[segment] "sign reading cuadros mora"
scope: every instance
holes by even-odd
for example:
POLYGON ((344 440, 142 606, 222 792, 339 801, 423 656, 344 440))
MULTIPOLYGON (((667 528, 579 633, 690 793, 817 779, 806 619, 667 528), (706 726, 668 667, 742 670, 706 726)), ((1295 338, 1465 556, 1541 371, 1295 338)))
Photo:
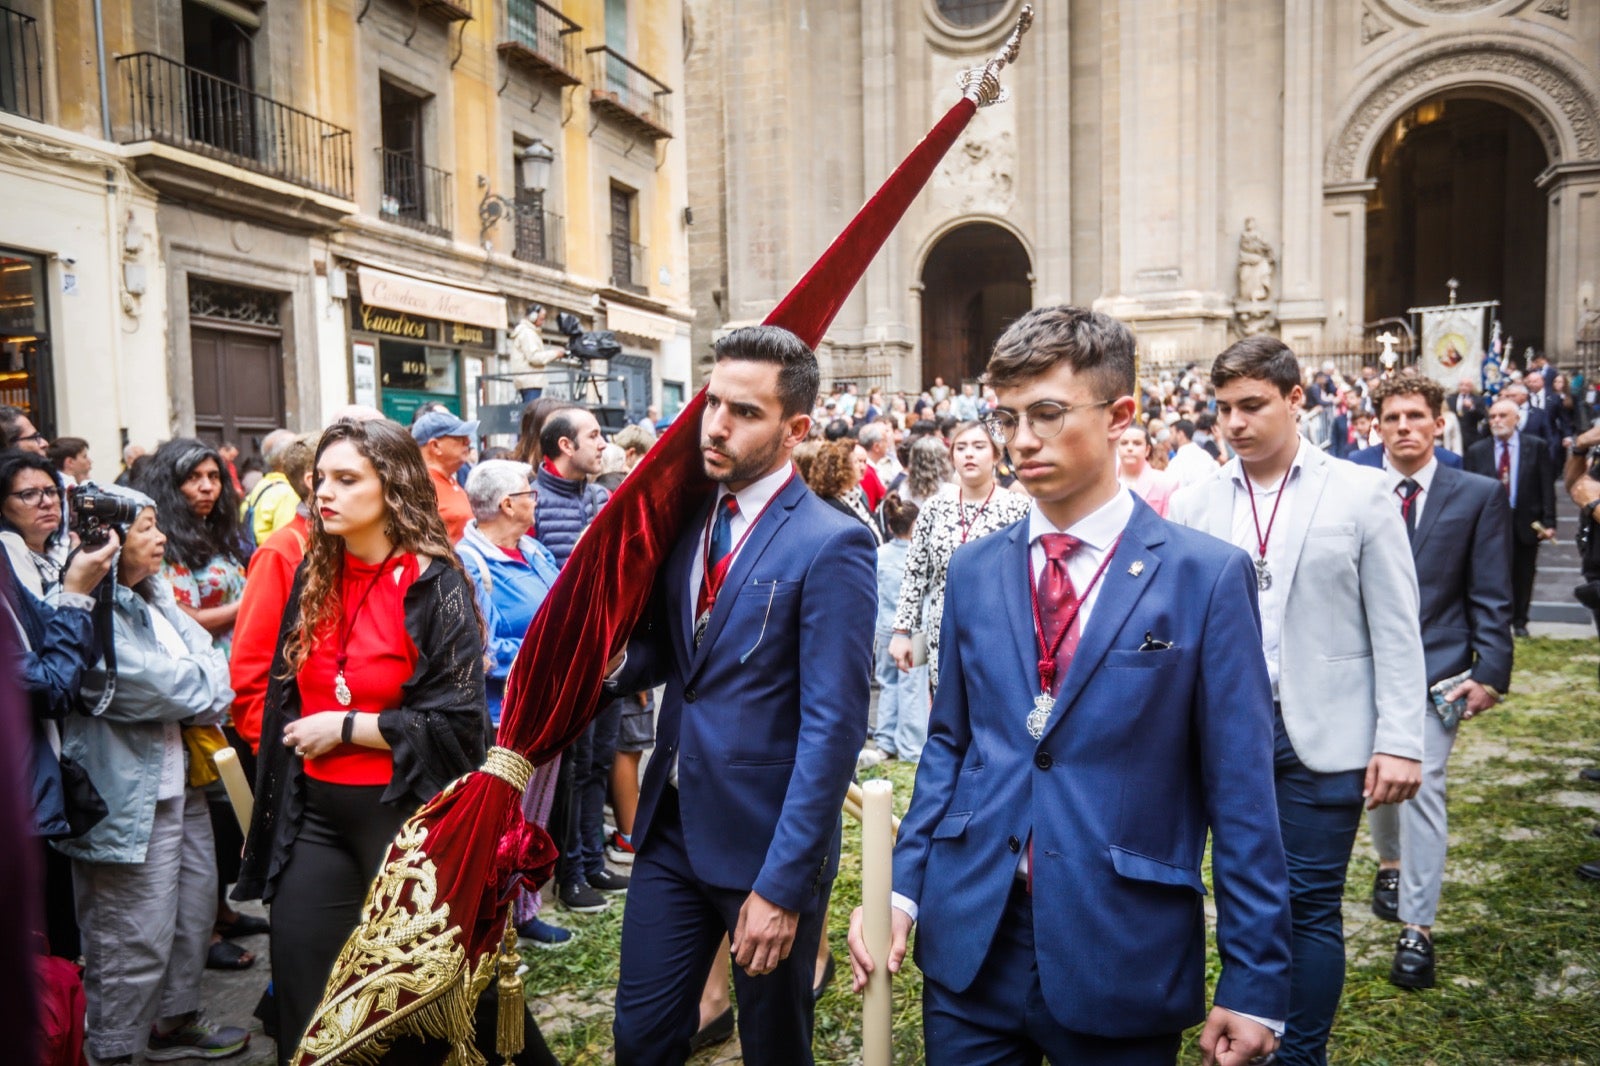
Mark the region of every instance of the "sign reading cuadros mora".
POLYGON ((499 295, 458 288, 361 265, 357 271, 361 302, 371 307, 492 330, 509 328, 505 298, 499 295))

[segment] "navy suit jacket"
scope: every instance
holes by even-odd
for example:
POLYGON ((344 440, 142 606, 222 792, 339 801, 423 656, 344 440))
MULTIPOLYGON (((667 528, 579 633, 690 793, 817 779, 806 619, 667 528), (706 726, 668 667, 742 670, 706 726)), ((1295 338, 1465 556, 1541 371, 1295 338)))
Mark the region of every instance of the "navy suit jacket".
MULTIPOLYGON (((1382 445, 1375 445, 1351 453, 1344 458, 1361 465, 1381 469, 1383 465, 1383 456, 1384 450, 1382 445)), ((1435 445, 1434 454, 1441 468, 1461 469, 1463 465, 1462 455, 1435 445)))
POLYGON ((1272 694, 1261 645, 1254 572, 1246 554, 1221 540, 1166 522, 1140 500, 1114 554, 1042 739, 1032 740, 1024 723, 1037 689, 1037 650, 1030 607, 1028 520, 959 548, 949 568, 941 642, 941 674, 912 800, 897 841, 894 888, 918 904, 917 962, 927 977, 958 993, 970 987, 994 940, 1024 845, 1031 833, 1036 954, 1044 1000, 1060 1025, 1075 1031, 1117 1038, 1180 1031, 1204 1018, 1206 948, 1202 860, 1210 830, 1222 966, 1215 1003, 1263 1018, 1288 1018, 1290 947, 1288 886, 1274 794, 1272 694), (1172 645, 1164 650, 1140 650, 1148 637, 1172 645))
POLYGON ((1421 627, 1429 686, 1471 668, 1473 680, 1503 692, 1509 689, 1514 652, 1510 635, 1512 604, 1510 569, 1504 564, 1511 551, 1510 507, 1496 479, 1441 466, 1437 467, 1411 542, 1420 593, 1421 627))
MULTIPOLYGON (((1554 492, 1555 470, 1550 459, 1546 441, 1523 431, 1519 436, 1516 504, 1511 517, 1512 541, 1525 547, 1539 544, 1539 539, 1531 525, 1536 521, 1548 528, 1556 528, 1557 517, 1554 492)), ((1496 440, 1491 436, 1469 447, 1466 469, 1498 482, 1496 440)))
POLYGON ((653 756, 644 777, 634 831, 635 847, 646 844, 674 755, 678 757, 679 802, 687 855, 695 877, 716 888, 751 891, 790 911, 810 910, 837 870, 841 805, 866 736, 876 600, 874 540, 865 525, 825 504, 796 476, 782 489, 751 530, 731 565, 699 649, 693 646, 694 591, 687 586, 710 501, 680 540, 661 572, 651 610, 628 644, 626 661, 609 684, 613 692, 634 692, 665 683, 653 756))

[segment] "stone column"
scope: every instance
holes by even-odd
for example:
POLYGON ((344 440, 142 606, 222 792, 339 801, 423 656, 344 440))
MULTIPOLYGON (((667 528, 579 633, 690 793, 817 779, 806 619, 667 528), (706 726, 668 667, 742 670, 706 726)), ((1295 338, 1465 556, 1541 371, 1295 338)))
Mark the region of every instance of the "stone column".
POLYGON ((1548 194, 1549 205, 1546 287, 1545 346, 1554 361, 1573 353, 1579 326, 1583 318, 1600 308, 1600 160, 1556 164, 1546 169, 1536 181, 1548 194))
POLYGON ((1309 349, 1320 346, 1327 311, 1323 296, 1318 186, 1322 165, 1323 0, 1286 0, 1284 12, 1283 195, 1279 264, 1280 280, 1278 315, 1282 338, 1293 347, 1309 349))
POLYGON ((1322 286, 1325 297, 1324 343, 1330 347, 1358 341, 1365 316, 1366 209, 1369 197, 1378 185, 1374 179, 1328 185, 1323 187, 1322 286))

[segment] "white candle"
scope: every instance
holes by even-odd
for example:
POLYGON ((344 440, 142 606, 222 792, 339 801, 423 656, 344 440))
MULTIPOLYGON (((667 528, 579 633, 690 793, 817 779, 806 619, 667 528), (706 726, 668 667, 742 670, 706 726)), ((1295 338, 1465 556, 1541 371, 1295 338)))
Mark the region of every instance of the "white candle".
POLYGON ((892 783, 881 779, 867 782, 862 788, 862 859, 863 933, 874 967, 864 990, 863 1066, 890 1066, 892 1050, 892 994, 887 962, 891 940, 892 844, 892 783))

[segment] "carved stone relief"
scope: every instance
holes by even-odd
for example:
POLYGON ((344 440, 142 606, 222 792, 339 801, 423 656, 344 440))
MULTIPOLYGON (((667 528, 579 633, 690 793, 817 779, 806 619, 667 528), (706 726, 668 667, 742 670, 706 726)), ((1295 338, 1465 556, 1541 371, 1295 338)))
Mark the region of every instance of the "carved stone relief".
POLYGON ((1250 336, 1268 331, 1276 326, 1276 261, 1274 249, 1260 232, 1253 216, 1245 220, 1238 247, 1237 286, 1235 305, 1235 326, 1240 336, 1250 336))
POLYGON ((1382 18, 1369 4, 1363 4, 1360 25, 1361 40, 1363 45, 1371 44, 1375 39, 1393 30, 1393 26, 1382 18))
MULTIPOLYGON (((1018 172, 1018 149, 1014 132, 1015 108, 994 108, 985 113, 984 121, 970 124, 936 170, 929 183, 929 199, 942 213, 1007 215, 1016 207, 1015 176, 1018 172)), ((933 65, 936 108, 940 115, 961 95, 955 81, 961 71, 973 65, 970 58, 941 57, 933 65)))
MULTIPOLYGON (((1468 39, 1449 42, 1428 55, 1407 58, 1404 65, 1363 100, 1330 144, 1325 163, 1325 181, 1330 184, 1363 179, 1361 151, 1375 125, 1404 101, 1424 98, 1434 86, 1443 89, 1467 75, 1491 75, 1533 87, 1555 105, 1576 146, 1577 158, 1589 159, 1600 155, 1600 103, 1575 79, 1552 64, 1543 55, 1510 41, 1488 43, 1468 39)), ((1517 109, 1543 139, 1552 162, 1563 159, 1562 138, 1547 116, 1536 106, 1522 106, 1517 109)))
POLYGON ((1539 12, 1564 20, 1569 17, 1569 0, 1544 0, 1538 7, 1539 12))

